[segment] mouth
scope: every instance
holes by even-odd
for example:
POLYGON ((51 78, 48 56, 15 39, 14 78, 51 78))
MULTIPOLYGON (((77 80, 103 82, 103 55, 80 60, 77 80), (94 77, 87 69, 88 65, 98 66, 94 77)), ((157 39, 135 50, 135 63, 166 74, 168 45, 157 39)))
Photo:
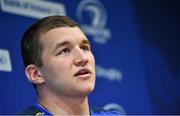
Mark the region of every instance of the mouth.
POLYGON ((75 77, 79 77, 84 78, 90 77, 90 76, 92 73, 89 69, 85 68, 83 69, 82 69, 78 71, 74 74, 75 77))

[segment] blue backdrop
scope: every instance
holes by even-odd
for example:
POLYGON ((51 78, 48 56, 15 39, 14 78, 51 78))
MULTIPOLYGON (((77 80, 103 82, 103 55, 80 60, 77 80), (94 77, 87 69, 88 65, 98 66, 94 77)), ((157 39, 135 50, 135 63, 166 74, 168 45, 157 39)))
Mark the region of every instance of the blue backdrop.
POLYGON ((125 114, 180 114, 180 58, 179 25, 178 14, 180 10, 179 6, 180 2, 175 0, 110 0, 52 0, 1 0, 0 3, 0 84, 0 114, 13 114, 21 111, 28 106, 35 102, 36 96, 35 92, 31 84, 27 80, 24 73, 24 67, 20 52, 20 41, 23 33, 33 22, 42 17, 56 14, 69 16, 81 24, 83 30, 88 37, 92 45, 92 49, 96 60, 96 66, 97 78, 95 90, 89 97, 90 105, 94 107, 114 108, 125 114))

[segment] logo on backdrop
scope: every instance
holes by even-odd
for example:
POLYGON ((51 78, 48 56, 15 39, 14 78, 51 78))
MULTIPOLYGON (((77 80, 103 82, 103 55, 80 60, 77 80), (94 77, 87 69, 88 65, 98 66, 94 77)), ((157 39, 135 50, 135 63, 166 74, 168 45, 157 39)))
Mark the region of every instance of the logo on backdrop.
POLYGON ((105 78, 111 81, 121 81, 123 77, 123 76, 122 72, 114 68, 106 69, 98 65, 96 65, 96 73, 97 77, 101 78, 105 78))
POLYGON ((120 105, 115 103, 110 103, 106 105, 103 107, 103 109, 108 110, 115 110, 120 112, 122 114, 120 115, 125 115, 126 113, 125 109, 120 105))
POLYGON ((2 11, 20 15, 27 16, 35 18, 40 18, 52 15, 66 15, 65 8, 65 6, 63 4, 51 2, 38 0, 0 0, 1 6, 2 11))
POLYGON ((103 5, 100 1, 96 0, 82 0, 79 4, 77 8, 77 16, 78 20, 82 23, 81 26, 82 26, 82 30, 88 35, 92 36, 94 42, 101 44, 106 44, 109 39, 111 38, 111 34, 110 30, 106 27, 105 26, 107 22, 107 13, 103 5), (90 23, 85 22, 89 18, 85 18, 85 15, 90 17, 91 20, 90 23))
POLYGON ((11 72, 12 70, 11 62, 9 52, 8 50, 0 49, 0 71, 2 71, 11 72))

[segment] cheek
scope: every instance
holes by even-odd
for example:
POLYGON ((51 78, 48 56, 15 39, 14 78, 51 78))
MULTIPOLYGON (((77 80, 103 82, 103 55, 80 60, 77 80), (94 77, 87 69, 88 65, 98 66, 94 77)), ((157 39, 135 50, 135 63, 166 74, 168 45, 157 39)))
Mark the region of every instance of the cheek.
POLYGON ((91 67, 95 75, 95 59, 92 53, 90 56, 90 59, 89 59, 91 67))
POLYGON ((90 57, 90 62, 93 64, 91 65, 95 65, 95 59, 93 54, 91 52, 90 57))
POLYGON ((42 69, 43 73, 44 76, 48 78, 48 77, 52 77, 52 78, 57 76, 62 73, 63 73, 63 65, 61 65, 58 63, 54 61, 55 62, 51 62, 49 61, 48 63, 44 64, 42 69))
POLYGON ((62 64, 64 65, 56 65, 52 66, 51 64, 51 67, 46 67, 46 69, 42 71, 44 72, 43 75, 46 83, 48 83, 48 86, 53 86, 50 88, 56 88, 56 86, 61 85, 65 85, 62 83, 64 83, 69 79, 67 78, 70 74, 69 70, 68 72, 67 69, 66 65, 62 64))
POLYGON ((64 61, 60 63, 61 62, 58 63, 57 61, 54 67, 53 68, 54 73, 56 77, 61 77, 61 79, 69 79, 66 77, 70 77, 72 74, 72 70, 71 63, 66 60, 68 59, 64 60, 64 61))

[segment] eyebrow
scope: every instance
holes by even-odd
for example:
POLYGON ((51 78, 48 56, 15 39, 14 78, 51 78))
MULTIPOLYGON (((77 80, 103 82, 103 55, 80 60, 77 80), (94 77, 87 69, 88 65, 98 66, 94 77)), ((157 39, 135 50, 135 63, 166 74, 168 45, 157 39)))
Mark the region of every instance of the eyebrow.
POLYGON ((53 50, 54 51, 55 51, 59 48, 63 46, 71 44, 69 41, 63 41, 63 42, 56 44, 56 45, 53 50))
MULTIPOLYGON (((68 41, 64 41, 62 42, 61 42, 55 45, 55 46, 53 50, 54 51, 55 51, 59 48, 63 46, 70 45, 72 43, 68 41)), ((90 44, 90 43, 87 39, 83 39, 80 44, 80 45, 85 44, 91 45, 90 44)))
POLYGON ((90 45, 90 43, 87 39, 83 39, 85 40, 82 40, 81 44, 86 44, 90 45))

